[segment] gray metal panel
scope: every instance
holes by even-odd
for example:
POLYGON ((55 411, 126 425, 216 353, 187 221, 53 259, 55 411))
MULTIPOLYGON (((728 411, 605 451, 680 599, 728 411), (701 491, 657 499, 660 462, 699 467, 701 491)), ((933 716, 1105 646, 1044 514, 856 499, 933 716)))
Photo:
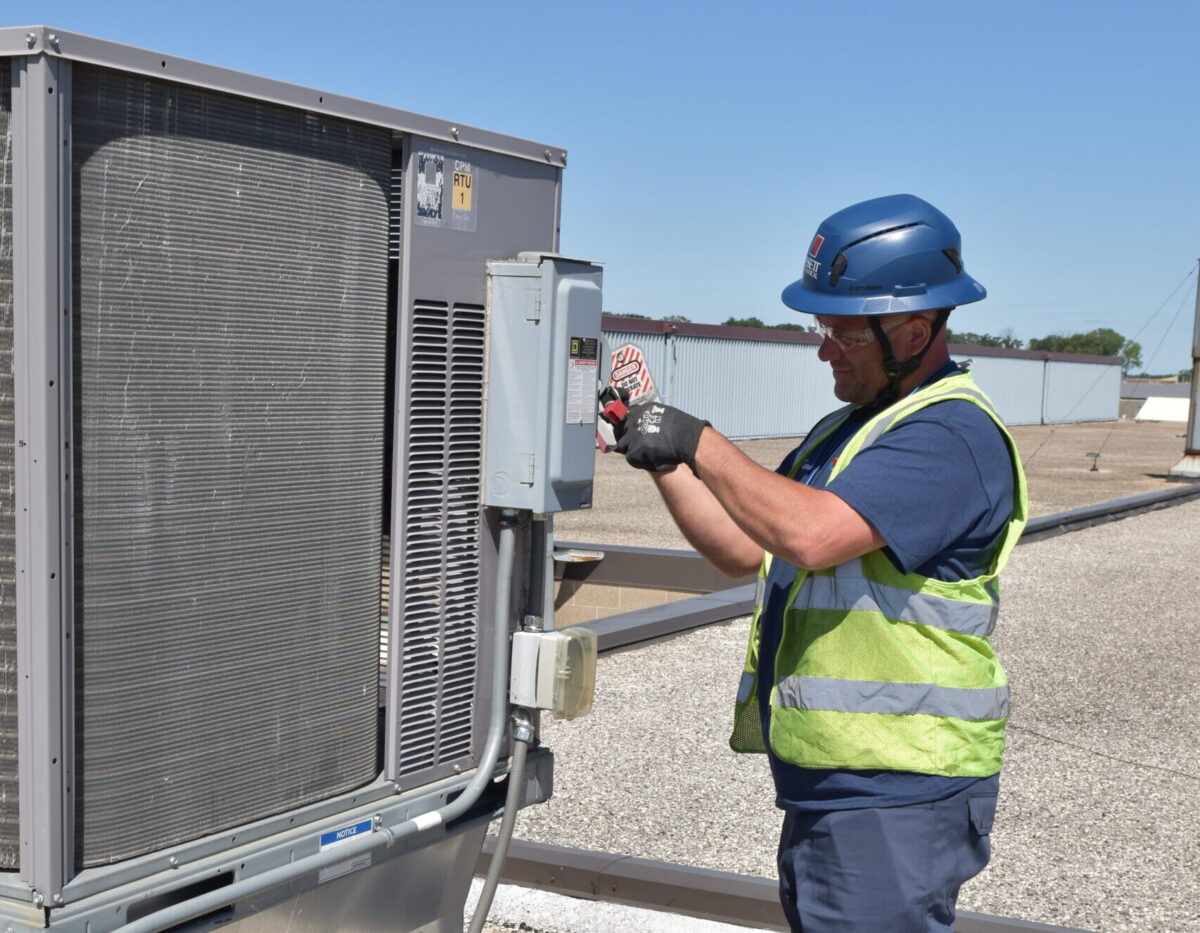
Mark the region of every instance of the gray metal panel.
POLYGON ((376 700, 384 401, 390 134, 335 120, 81 65, 76 70, 73 142, 76 201, 77 588, 77 863, 89 866, 164 847, 314 801, 371 781, 377 770, 376 700))
POLYGON ((1059 423, 1115 420, 1119 414, 1121 368, 1119 364, 1079 363, 1051 360, 1046 363, 1046 377, 1043 416, 1044 423, 1059 423))
POLYGON ((972 360, 970 370, 978 384, 991 399, 1003 421, 1008 425, 1040 424, 1042 419, 1042 402, 1044 373, 1046 364, 1045 360, 991 356, 975 356, 954 354, 952 358, 959 362, 972 360))
POLYGON ((1129 399, 1144 400, 1150 397, 1187 398, 1191 396, 1192 386, 1188 383, 1136 382, 1128 380, 1122 380, 1120 394, 1121 399, 1129 399))
POLYGON ((0 28, 0 55, 42 54, 121 70, 150 77, 160 77, 194 86, 368 124, 398 132, 418 134, 459 146, 477 147, 529 161, 560 167, 565 166, 567 155, 563 149, 439 119, 240 72, 233 71, 150 50, 142 49, 45 26, 0 28))
POLYGON ((597 265, 571 260, 522 254, 521 261, 489 263, 489 311, 487 436, 483 504, 544 514, 591 506, 600 362, 601 270, 597 265))
MULTIPOLYGON (((418 137, 406 140, 403 182, 404 211, 400 235, 399 308, 395 413, 391 581, 405 581, 408 573, 405 535, 410 464, 424 449, 426 430, 436 429, 439 387, 430 385, 428 421, 420 421, 412 390, 412 354, 426 351, 417 337, 441 340, 437 330, 416 332, 416 324, 450 314, 475 314, 486 305, 486 262, 516 257, 522 251, 551 251, 556 239, 560 169, 418 137), (455 214, 453 176, 456 161, 468 163, 472 179, 470 215, 455 214), (421 156, 440 156, 442 178, 439 186, 436 161, 421 156), (438 190, 443 212, 435 212, 438 190)), ((469 544, 459 541, 450 573, 464 575, 454 595, 455 612, 474 612, 471 643, 459 636, 451 646, 457 656, 437 662, 471 664, 475 679, 470 701, 470 749, 462 750, 456 727, 433 708, 437 696, 414 691, 407 702, 401 699, 404 665, 393 662, 409 651, 417 670, 429 663, 430 640, 443 639, 447 624, 465 624, 466 615, 454 620, 433 605, 446 593, 416 612, 411 650, 403 633, 410 622, 397 595, 390 600, 388 628, 389 655, 385 774, 408 789, 473 765, 487 729, 491 665, 476 663, 478 644, 490 638, 495 550, 494 510, 482 511, 483 526, 473 555, 469 544), (468 598, 464 578, 476 574, 474 601, 468 598), (433 755, 419 749, 422 740, 432 744, 433 755)), ((520 537, 513 571, 518 584, 528 575, 528 535, 520 537)), ((462 457, 482 456, 482 435, 474 449, 461 441, 457 451, 462 457)), ((473 404, 470 392, 446 400, 447 405, 473 404)), ((514 601, 522 605, 521 585, 514 585, 514 601)), ((476 492, 476 515, 481 510, 476 492)))
POLYGON ((13 102, 13 362, 16 451, 15 495, 17 572, 18 766, 20 786, 20 879, 36 888, 37 898, 49 901, 60 892, 67 875, 71 841, 67 826, 70 811, 71 763, 70 601, 70 519, 69 412, 68 300, 70 264, 64 254, 69 235, 69 161, 65 156, 65 111, 70 105, 70 67, 37 55, 20 61, 14 75, 13 102))
POLYGON ((0 868, 16 868, 18 864, 19 834, 18 793, 17 645, 15 519, 15 412, 13 374, 13 135, 10 117, 12 108, 12 77, 9 60, 0 60, 0 868))
POLYGON ((416 136, 406 143, 409 150, 408 170, 405 174, 405 262, 402 274, 402 308, 411 308, 416 301, 438 301, 486 306, 486 262, 514 258, 522 251, 552 252, 556 231, 556 194, 561 178, 560 169, 416 136), (467 163, 472 180, 470 211, 457 211, 454 206, 453 178, 456 162, 467 163), (436 188, 440 189, 440 213, 430 201, 436 188), (422 160, 421 155, 436 157, 422 160))

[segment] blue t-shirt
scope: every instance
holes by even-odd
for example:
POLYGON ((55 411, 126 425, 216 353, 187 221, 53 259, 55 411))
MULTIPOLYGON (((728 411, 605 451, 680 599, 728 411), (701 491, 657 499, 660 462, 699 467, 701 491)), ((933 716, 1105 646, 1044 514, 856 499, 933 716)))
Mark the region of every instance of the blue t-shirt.
MULTIPOLYGON (((846 443, 875 412, 858 409, 805 459, 795 477, 798 481, 833 492, 873 526, 887 543, 884 553, 899 570, 948 581, 972 578, 986 571, 997 542, 1011 516, 1015 482, 1007 444, 992 419, 974 403, 948 399, 926 407, 904 419, 855 456, 853 462, 828 486, 829 474, 846 443)), ((908 805, 944 799, 980 780, 903 772, 806 769, 782 761, 772 754, 766 741, 779 807, 804 810, 827 810, 908 805)), ((781 636, 781 622, 796 568, 775 556, 767 578, 760 624, 759 704, 765 738, 770 716, 769 694, 774 681, 774 658, 781 636)), ((962 371, 950 362, 927 379, 926 385, 962 371)), ((777 472, 787 475, 799 450, 786 457, 777 472)))

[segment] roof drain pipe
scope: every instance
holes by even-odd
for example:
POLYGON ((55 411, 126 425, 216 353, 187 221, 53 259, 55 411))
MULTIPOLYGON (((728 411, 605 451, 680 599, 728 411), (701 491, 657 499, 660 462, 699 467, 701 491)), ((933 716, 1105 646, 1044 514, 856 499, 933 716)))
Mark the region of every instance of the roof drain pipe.
MULTIPOLYGON (((455 800, 439 809, 419 815, 393 828, 383 827, 330 849, 244 879, 191 899, 174 904, 121 927, 121 933, 158 933, 271 888, 377 848, 390 847, 399 840, 450 822, 465 813, 480 797, 492 778, 508 725, 509 649, 509 613, 518 511, 505 509, 500 515, 493 629, 493 676, 489 726, 484 748, 475 775, 455 800)), ((527 742, 520 740, 521 730, 518 726, 514 754, 514 767, 519 762, 523 771, 527 742)), ((520 782, 510 769, 506 808, 520 782)))

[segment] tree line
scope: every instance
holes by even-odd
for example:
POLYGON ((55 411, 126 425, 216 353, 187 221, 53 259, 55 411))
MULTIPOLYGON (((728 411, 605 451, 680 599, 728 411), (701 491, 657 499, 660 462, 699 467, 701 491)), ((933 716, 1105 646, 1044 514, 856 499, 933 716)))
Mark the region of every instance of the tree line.
MULTIPOLYGON (((953 343, 981 346, 1076 354, 1119 357, 1122 361, 1122 373, 1128 375, 1132 369, 1142 366, 1142 346, 1111 328, 1099 328, 1089 331, 1070 334, 1052 334, 1045 337, 1031 339, 1026 343, 1009 328, 996 335, 947 329, 948 340, 953 343)), ((816 329, 799 323, 785 323, 769 325, 755 316, 740 318, 731 316, 723 322, 723 326, 744 327, 812 332, 816 329)), ((687 316, 675 314, 656 318, 664 322, 693 323, 687 316)), ((623 314, 620 316, 644 319, 654 319, 642 314, 623 314)), ((1190 378, 1190 370, 1176 374, 1183 378, 1190 378)))

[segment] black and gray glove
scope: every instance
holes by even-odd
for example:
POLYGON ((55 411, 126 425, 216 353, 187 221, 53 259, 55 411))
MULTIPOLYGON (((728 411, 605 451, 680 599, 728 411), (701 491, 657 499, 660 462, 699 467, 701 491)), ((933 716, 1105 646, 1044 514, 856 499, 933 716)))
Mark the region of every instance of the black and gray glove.
POLYGON ((685 462, 695 472, 695 456, 701 434, 709 422, 694 417, 676 408, 656 402, 632 405, 626 418, 617 428, 618 443, 615 450, 625 455, 627 462, 637 468, 655 472, 666 472, 685 462))

